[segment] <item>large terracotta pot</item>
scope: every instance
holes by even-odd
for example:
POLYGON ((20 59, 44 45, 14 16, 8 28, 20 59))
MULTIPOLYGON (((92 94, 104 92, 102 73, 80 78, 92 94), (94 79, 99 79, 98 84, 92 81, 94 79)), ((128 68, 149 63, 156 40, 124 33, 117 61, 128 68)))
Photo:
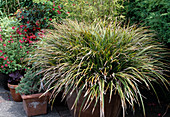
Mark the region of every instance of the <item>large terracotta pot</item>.
MULTIPOLYGON (((121 101, 119 96, 117 95, 113 95, 112 98, 111 102, 109 104, 109 95, 105 95, 104 99, 105 99, 104 105, 105 117, 119 117, 121 109, 121 101)), ((71 112, 72 117, 79 117, 79 111, 81 107, 82 103, 84 99, 84 97, 83 97, 85 93, 86 92, 83 92, 78 101, 77 106, 76 112, 74 115, 74 109, 71 110, 71 108, 77 96, 77 94, 75 90, 71 96, 67 96, 67 101, 66 99, 68 107, 71 112)), ((100 106, 99 102, 98 102, 94 112, 93 113, 92 115, 92 110, 95 103, 95 101, 93 101, 87 110, 83 111, 81 111, 80 116, 81 117, 100 117, 100 106)))
POLYGON ((18 93, 16 93, 15 88, 19 85, 13 85, 8 83, 8 86, 10 90, 11 96, 12 94, 12 99, 17 102, 21 102, 22 100, 21 95, 18 93))
POLYGON ((51 93, 48 93, 40 98, 40 96, 44 93, 39 93, 37 94, 27 95, 23 95, 21 96, 23 100, 23 104, 25 112, 26 112, 27 116, 31 116, 45 114, 47 113, 47 105, 50 94, 51 93))

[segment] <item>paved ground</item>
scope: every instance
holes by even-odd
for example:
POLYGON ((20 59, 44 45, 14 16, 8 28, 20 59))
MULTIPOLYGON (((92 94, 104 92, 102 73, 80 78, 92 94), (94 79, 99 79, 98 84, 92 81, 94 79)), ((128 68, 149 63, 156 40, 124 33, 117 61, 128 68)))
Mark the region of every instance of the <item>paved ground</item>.
MULTIPOLYGON (((9 91, 6 90, 0 86, 0 117, 27 117, 23 108, 22 102, 15 102, 13 101, 9 91)), ((48 108, 48 114, 44 115, 34 116, 35 117, 71 117, 71 116, 67 107, 65 106, 58 106, 54 108, 53 109, 51 112, 50 107, 49 105, 48 108)))
MULTIPOLYGON (((16 102, 12 101, 12 99, 9 91, 5 90, 0 84, 0 117, 27 117, 23 108, 22 102, 16 102)), ((154 101, 150 100, 149 103, 147 103, 145 104, 146 108, 146 117, 170 117, 170 106, 169 104, 165 104, 161 107, 156 103, 154 101)), ((48 108, 48 114, 44 115, 36 116, 33 117, 71 117, 70 113, 66 105, 64 104, 56 104, 54 105, 58 105, 53 108, 52 112, 50 109, 50 105, 48 108)), ((142 111, 143 110, 137 107, 135 114, 134 114, 130 111, 126 113, 126 117, 143 117, 142 111)), ((122 117, 122 116, 123 115, 119 116, 122 117)), ((61 99, 56 99, 59 100, 61 99)))

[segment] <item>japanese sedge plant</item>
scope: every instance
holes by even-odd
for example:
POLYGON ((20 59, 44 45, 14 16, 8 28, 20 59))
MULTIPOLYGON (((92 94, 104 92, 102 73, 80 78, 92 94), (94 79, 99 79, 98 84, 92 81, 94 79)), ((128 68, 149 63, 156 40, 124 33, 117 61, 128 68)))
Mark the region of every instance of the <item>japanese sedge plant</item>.
POLYGON ((46 37, 44 41, 39 44, 39 47, 32 58, 32 61, 37 63, 37 67, 41 66, 43 69, 44 76, 43 80, 47 81, 45 85, 49 89, 46 91, 52 90, 51 100, 54 100, 56 96, 59 92, 63 91, 63 98, 65 98, 68 92, 72 92, 77 89, 79 91, 73 107, 76 107, 77 102, 83 90, 86 92, 84 96, 87 100, 83 103, 86 105, 81 109, 86 109, 91 102, 95 100, 96 104, 94 106, 94 110, 98 101, 100 101, 100 117, 104 117, 104 95, 108 92, 111 100, 112 95, 118 94, 120 97, 123 110, 123 116, 125 116, 125 111, 128 103, 134 108, 134 104, 142 105, 143 111, 145 117, 145 110, 142 95, 140 91, 140 86, 144 86, 149 89, 153 89, 155 91, 152 83, 154 82, 159 83, 165 85, 165 88, 169 86, 168 80, 165 79, 163 73, 167 69, 166 64, 162 62, 163 55, 168 55, 164 49, 159 43, 155 42, 153 38, 154 34, 149 30, 144 27, 137 28, 134 26, 128 27, 121 27, 116 21, 106 26, 104 22, 100 22, 91 24, 83 23, 84 22, 79 23, 76 21, 67 20, 62 24, 55 24, 55 30, 49 30, 50 32, 46 37))

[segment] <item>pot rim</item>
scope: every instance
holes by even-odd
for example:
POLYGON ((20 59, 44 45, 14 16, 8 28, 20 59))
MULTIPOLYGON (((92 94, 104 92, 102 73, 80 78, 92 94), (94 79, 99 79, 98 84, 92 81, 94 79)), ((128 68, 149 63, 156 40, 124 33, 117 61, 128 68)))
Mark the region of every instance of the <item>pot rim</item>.
POLYGON ((52 93, 48 92, 46 94, 41 97, 40 96, 44 93, 39 93, 35 94, 25 95, 26 94, 21 95, 22 99, 24 100, 32 98, 41 98, 47 96, 45 97, 49 97, 51 94, 52 93))
POLYGON ((8 87, 12 89, 14 89, 19 86, 17 85, 15 85, 8 83, 8 87))

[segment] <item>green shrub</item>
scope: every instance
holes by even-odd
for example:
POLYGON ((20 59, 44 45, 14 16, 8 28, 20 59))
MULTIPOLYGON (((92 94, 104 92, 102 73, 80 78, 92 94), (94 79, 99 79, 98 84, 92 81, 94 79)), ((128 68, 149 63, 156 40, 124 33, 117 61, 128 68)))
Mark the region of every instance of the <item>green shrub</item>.
MULTIPOLYGON (((77 101, 84 90, 85 92, 84 98, 88 99, 83 103, 87 104, 95 100, 96 104, 100 100, 100 109, 104 110, 104 95, 106 95, 106 92, 110 94, 110 97, 116 93, 120 96, 123 110, 125 110, 128 102, 134 110, 134 103, 142 104, 143 110, 145 110, 144 107, 142 95, 140 91, 140 87, 145 87, 148 89, 153 88, 154 90, 152 83, 155 82, 166 86, 166 82, 169 85, 167 80, 163 76, 163 72, 167 69, 167 65, 161 61, 163 55, 169 55, 160 44, 154 41, 153 36, 155 35, 150 31, 143 27, 137 28, 135 26, 127 27, 122 27, 116 22, 110 23, 110 25, 106 25, 105 22, 95 22, 91 24, 82 22, 78 23, 77 21, 66 20, 62 25, 58 24, 55 25, 56 30, 49 30, 49 33, 46 38, 43 42, 39 44, 39 48, 35 52, 32 61, 37 63, 37 68, 42 67, 44 75, 43 80, 46 80, 46 85, 49 89, 54 91, 53 92, 52 96, 55 100, 55 96, 60 92, 63 92, 63 99, 70 91, 72 92, 77 89, 79 89, 73 107, 76 107, 77 101)), ((86 106, 81 109, 85 109, 87 105, 86 106)), ((102 110, 102 115, 104 112, 102 110)))
POLYGON ((18 9, 22 7, 27 6, 32 4, 32 0, 0 0, 0 10, 2 10, 2 12, 8 14, 13 13, 18 9))
POLYGON ((30 94, 34 94, 38 92, 39 92, 40 86, 40 81, 41 75, 37 75, 38 71, 35 71, 31 69, 29 71, 28 70, 22 79, 21 77, 21 80, 17 88, 16 87, 16 92, 22 94, 28 95, 30 94))
POLYGON ((162 41, 166 43, 170 43, 170 8, 170 4, 169 0, 130 0, 125 4, 126 8, 126 16, 129 21, 130 19, 130 23, 140 23, 140 25, 150 26, 150 28, 156 31, 157 31, 157 37, 158 41, 162 42, 162 41))
POLYGON ((18 20, 14 18, 8 18, 8 16, 1 16, 0 19, 0 72, 3 73, 7 73, 5 74, 11 73, 17 70, 21 70, 25 69, 25 66, 23 62, 24 58, 28 55, 29 51, 32 50, 32 46, 30 46, 22 41, 24 37, 24 35, 20 34, 17 33, 17 28, 20 24, 18 20))
POLYGON ((67 16, 66 12, 65 11, 62 6, 61 6, 59 2, 54 2, 48 1, 44 3, 33 3, 33 6, 27 7, 24 8, 19 10, 17 14, 17 18, 21 20, 21 24, 25 26, 25 30, 27 30, 27 36, 31 36, 32 34, 36 36, 38 36, 38 32, 42 30, 41 29, 47 28, 49 27, 49 23, 52 21, 60 22, 61 20, 67 16))
POLYGON ((121 11, 123 8, 123 4, 122 6, 123 0, 62 0, 63 3, 67 10, 68 10, 69 14, 69 18, 74 19, 72 20, 77 19, 79 21, 85 21, 92 22, 96 19, 100 18, 101 19, 105 19, 110 21, 111 20, 115 20, 117 16, 120 20, 121 19, 124 17, 121 15, 121 11))

